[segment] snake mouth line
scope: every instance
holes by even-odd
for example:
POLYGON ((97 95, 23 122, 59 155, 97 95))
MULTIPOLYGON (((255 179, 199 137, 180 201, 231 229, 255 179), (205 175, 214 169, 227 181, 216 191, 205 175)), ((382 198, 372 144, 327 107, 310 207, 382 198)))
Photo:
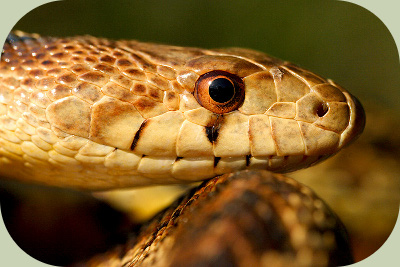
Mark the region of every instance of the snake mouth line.
POLYGON ((229 172, 245 169, 254 169, 269 170, 275 172, 290 172, 300 168, 309 166, 328 157, 327 155, 313 156, 300 155, 282 156, 271 156, 257 157, 250 155, 235 157, 198 157, 194 158, 186 157, 177 157, 170 161, 164 157, 149 157, 152 161, 152 165, 165 164, 171 164, 166 168, 170 171, 165 171, 163 174, 159 172, 159 169, 155 168, 153 169, 157 170, 153 172, 146 168, 142 168, 139 162, 138 170, 137 170, 140 175, 151 178, 160 178, 164 175, 173 179, 189 181, 196 181, 209 178, 229 172))

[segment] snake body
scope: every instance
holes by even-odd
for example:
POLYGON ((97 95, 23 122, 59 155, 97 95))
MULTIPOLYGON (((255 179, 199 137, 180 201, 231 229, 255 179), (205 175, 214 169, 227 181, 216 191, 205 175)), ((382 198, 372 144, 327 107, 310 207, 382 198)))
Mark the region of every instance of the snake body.
POLYGON ((38 35, 15 32, 8 36, 2 52, 0 67, 0 175, 25 181, 33 181, 57 186, 93 190, 157 184, 184 183, 202 180, 243 169, 264 169, 276 172, 286 172, 309 166, 332 155, 360 134, 364 126, 364 112, 358 100, 337 84, 292 64, 253 50, 237 48, 207 50, 123 40, 117 41, 86 36, 63 38, 42 37, 38 35), (203 76, 214 71, 230 74, 240 80, 244 94, 238 106, 227 112, 212 109, 213 101, 197 99, 196 90, 203 76))
POLYGON ((157 216, 141 229, 137 237, 133 237, 124 244, 97 255, 77 266, 128 266, 153 267, 182 266, 235 266, 239 267, 256 266, 315 267, 342 266, 354 263, 348 238, 344 226, 326 204, 307 187, 290 178, 260 170, 245 170, 216 177, 207 181, 157 216))

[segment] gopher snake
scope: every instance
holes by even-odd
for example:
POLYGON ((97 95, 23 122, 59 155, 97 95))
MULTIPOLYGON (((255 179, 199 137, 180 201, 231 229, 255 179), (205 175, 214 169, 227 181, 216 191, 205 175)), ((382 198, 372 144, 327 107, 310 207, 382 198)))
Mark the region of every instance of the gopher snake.
MULTIPOLYGON (((88 190, 97 190, 159 184, 188 183, 247 169, 261 169, 277 172, 287 172, 307 167, 329 157, 356 138, 363 130, 365 122, 364 110, 357 99, 337 84, 294 65, 252 50, 237 48, 207 50, 121 40, 115 41, 87 36, 64 38, 53 38, 14 31, 8 36, 2 52, 0 67, 0 176, 56 186, 88 190)), ((171 206, 159 220, 155 219, 122 254, 119 249, 91 260, 86 264, 165 266, 191 262, 197 264, 228 260, 224 252, 232 249, 237 265, 321 266, 351 263, 351 255, 341 223, 312 191, 290 179, 264 172, 238 172, 205 182, 193 196, 187 195, 178 207, 171 206), (218 246, 209 250, 210 243, 218 246)))
POLYGON ((3 49, 0 66, 0 175, 27 181, 33 181, 58 186, 93 190, 159 184, 193 182, 244 169, 265 169, 277 172, 286 172, 309 166, 334 154, 362 131, 364 124, 364 112, 358 101, 340 86, 294 65, 252 50, 236 48, 208 50, 196 48, 186 48, 133 41, 114 41, 87 36, 67 38, 50 38, 17 32, 9 34, 3 49))

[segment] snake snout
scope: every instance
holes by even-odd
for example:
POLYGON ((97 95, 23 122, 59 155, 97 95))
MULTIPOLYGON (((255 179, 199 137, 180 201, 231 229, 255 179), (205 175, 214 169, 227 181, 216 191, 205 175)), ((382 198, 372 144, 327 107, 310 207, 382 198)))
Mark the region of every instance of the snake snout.
POLYGON ((350 117, 348 126, 341 136, 340 146, 342 147, 350 144, 360 136, 364 129, 366 121, 365 111, 361 103, 357 98, 352 95, 348 93, 344 93, 350 110, 350 117))

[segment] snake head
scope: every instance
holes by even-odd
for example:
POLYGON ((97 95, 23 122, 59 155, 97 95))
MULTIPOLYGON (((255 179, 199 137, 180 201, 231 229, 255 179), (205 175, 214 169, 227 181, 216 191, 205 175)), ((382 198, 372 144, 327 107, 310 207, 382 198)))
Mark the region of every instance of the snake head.
POLYGON ((235 48, 210 50, 128 41, 115 41, 87 36, 64 38, 54 38, 15 32, 10 35, 4 46, 0 64, 0 175, 26 180, 34 180, 53 185, 95 189, 169 183, 179 183, 202 180, 224 173, 245 169, 265 169, 278 172, 286 172, 309 166, 334 154, 357 137, 363 130, 365 122, 364 110, 358 100, 338 85, 294 65, 253 50, 235 48))
MULTIPOLYGON (((264 168, 278 172, 286 172, 310 166, 334 154, 359 136, 363 130, 365 123, 365 113, 359 101, 344 89, 332 81, 320 77, 293 64, 276 59, 256 51, 236 48, 217 50, 219 55, 206 55, 190 60, 185 66, 195 73, 196 79, 192 77, 192 82, 186 89, 193 94, 199 105, 193 104, 192 96, 183 97, 189 109, 184 111, 187 120, 198 125, 205 127, 215 158, 232 160, 246 157, 246 167, 264 168), (229 96, 223 98, 213 91, 218 89, 229 96), (222 99, 221 101, 215 100, 213 96, 222 99)), ((186 78, 191 76, 185 73, 186 78)))

